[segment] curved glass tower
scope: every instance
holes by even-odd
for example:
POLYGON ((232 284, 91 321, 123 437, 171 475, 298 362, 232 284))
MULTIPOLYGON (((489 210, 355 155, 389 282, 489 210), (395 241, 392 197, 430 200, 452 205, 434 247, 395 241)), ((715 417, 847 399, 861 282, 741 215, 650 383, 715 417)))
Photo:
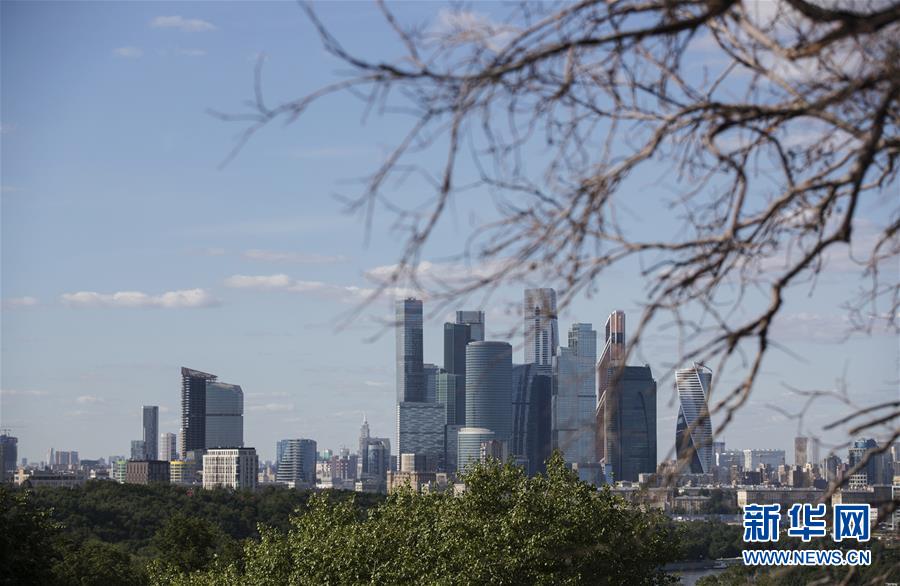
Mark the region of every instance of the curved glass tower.
POLYGON ((494 432, 489 429, 481 428, 466 427, 462 428, 458 431, 457 461, 457 467, 460 472, 465 471, 468 466, 473 463, 481 460, 481 447, 482 443, 496 439, 494 432))
POLYGON ((495 439, 508 442, 512 434, 512 348, 509 343, 492 341, 469 342, 466 348, 466 387, 465 400, 466 416, 465 423, 466 427, 490 429, 495 435, 495 439))
POLYGON ((702 364, 694 363, 691 368, 676 370, 675 381, 680 403, 676 429, 676 440, 678 462, 690 462, 690 473, 711 473, 713 461, 712 440, 713 442, 712 425, 708 408, 708 400, 712 374, 711 370, 702 364))

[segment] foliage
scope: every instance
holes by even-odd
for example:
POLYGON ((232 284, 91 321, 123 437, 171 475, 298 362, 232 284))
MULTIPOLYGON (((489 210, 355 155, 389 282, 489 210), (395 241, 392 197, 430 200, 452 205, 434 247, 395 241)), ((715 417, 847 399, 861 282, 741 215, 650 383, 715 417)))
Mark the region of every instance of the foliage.
POLYGON ((577 480, 557 454, 548 464, 547 476, 527 478, 518 467, 490 463, 474 467, 465 477, 466 489, 460 496, 449 493, 418 494, 404 490, 394 493, 382 504, 364 514, 350 500, 338 501, 326 495, 311 497, 305 514, 292 518, 290 530, 263 529, 260 542, 246 541, 242 569, 236 564, 203 573, 178 576, 166 571, 154 576, 155 583, 227 584, 460 583, 523 584, 662 584, 671 579, 658 569, 678 555, 672 527, 660 514, 643 512, 605 490, 599 491, 577 480))
POLYGON ((690 522, 677 524, 678 543, 680 550, 679 561, 708 560, 736 557, 740 555, 740 551, 743 549, 742 528, 718 522, 690 522))
POLYGON ((55 543, 61 529, 60 525, 52 520, 48 512, 35 505, 32 494, 24 491, 14 492, 0 484, 0 566, 3 570, 0 574, 0 584, 15 584, 24 585, 49 583, 52 578, 52 564, 59 556, 55 543))

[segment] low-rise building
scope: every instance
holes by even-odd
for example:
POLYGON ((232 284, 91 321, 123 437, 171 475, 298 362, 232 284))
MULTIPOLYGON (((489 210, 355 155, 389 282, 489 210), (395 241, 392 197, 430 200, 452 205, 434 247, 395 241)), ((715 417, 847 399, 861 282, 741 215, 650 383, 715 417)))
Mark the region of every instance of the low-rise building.
POLYGON ((54 487, 74 487, 85 483, 87 477, 83 470, 43 470, 18 468, 14 480, 16 485, 33 488, 54 487))
POLYGON ((168 461, 154 460, 128 460, 126 464, 125 483, 134 484, 139 484, 170 483, 170 466, 168 461))

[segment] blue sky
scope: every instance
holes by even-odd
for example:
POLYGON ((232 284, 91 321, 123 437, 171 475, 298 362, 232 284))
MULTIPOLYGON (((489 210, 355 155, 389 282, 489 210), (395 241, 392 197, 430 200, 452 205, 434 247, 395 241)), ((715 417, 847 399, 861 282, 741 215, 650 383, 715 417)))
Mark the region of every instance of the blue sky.
MULTIPOLYGON (((20 455, 39 461, 50 447, 79 450, 83 458, 127 453, 130 440, 141 436, 141 404, 160 404, 161 431, 179 431, 180 365, 211 372, 245 389, 245 441, 272 459, 277 438, 310 436, 321 448, 353 447, 364 412, 375 435, 394 435, 394 334, 366 341, 381 330, 370 318, 388 314, 391 300, 380 301, 348 327, 336 331, 334 322, 360 298, 355 289, 371 286, 364 273, 396 261, 400 243, 383 211, 367 246, 360 219, 345 215, 333 194, 353 192, 348 180, 367 174, 403 129, 395 118, 371 118, 361 127, 359 103, 345 95, 318 103, 296 125, 266 127, 227 167, 219 168, 240 128, 206 115, 207 108, 236 112, 252 94, 253 66, 260 52, 266 54, 265 89, 272 104, 333 81, 342 66, 324 53, 308 22, 293 3, 2 3, 2 359, 0 423, 20 438, 20 455)), ((798 290, 781 333, 783 342, 804 359, 778 352, 770 355, 755 398, 724 436, 731 447, 782 447, 789 450, 797 428, 765 404, 792 400, 783 386, 832 389, 843 372, 860 403, 897 397, 898 340, 882 333, 838 343, 846 319, 840 305, 855 289, 859 274, 837 269, 820 281, 813 298, 798 290)), ((389 58, 399 51, 373 5, 349 2, 320 5, 321 14, 350 49, 389 58)), ((595 296, 577 300, 560 322, 561 335, 573 321, 593 322, 598 331, 610 310, 623 309, 634 318, 644 297, 640 279, 626 267, 600 278, 595 296)), ((428 251, 436 258, 455 253, 466 234, 466 210, 477 208, 484 195, 475 193, 442 225, 428 251)), ((487 308, 489 333, 503 331, 513 322, 520 290, 504 290, 487 308)), ((659 457, 673 444, 675 421, 669 381, 660 384, 659 457)), ((644 349, 655 371, 677 359, 672 337, 659 331, 644 349)), ((440 4, 395 4, 404 19, 433 23, 442 18, 440 4)), ((635 194, 646 228, 670 233, 674 228, 666 211, 649 207, 635 194)), ((426 360, 441 364, 441 315, 434 315, 426 327, 426 360)), ((840 405, 823 403, 810 418, 819 427, 842 412, 840 405)), ((397 198, 416 198, 415 185, 397 186, 397 198)), ((479 3, 477 9, 488 14, 498 6, 479 3)), ((877 208, 865 210, 877 224, 877 208)))

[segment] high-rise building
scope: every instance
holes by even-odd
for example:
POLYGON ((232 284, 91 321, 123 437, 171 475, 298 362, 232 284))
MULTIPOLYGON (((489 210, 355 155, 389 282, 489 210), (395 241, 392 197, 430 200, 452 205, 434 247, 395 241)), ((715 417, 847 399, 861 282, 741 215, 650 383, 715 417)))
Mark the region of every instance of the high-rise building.
POLYGON ((159 459, 171 461, 178 459, 177 436, 176 434, 167 432, 160 435, 160 450, 159 459))
POLYGON ((776 449, 744 449, 744 470, 751 472, 757 471, 762 466, 773 470, 777 470, 779 466, 783 466, 786 461, 784 450, 776 449))
POLYGON ((7 430, 0 433, 0 482, 4 481, 12 478, 16 471, 18 462, 17 449, 18 439, 10 434, 7 430))
POLYGON ((436 380, 436 402, 446 406, 446 425, 464 425, 465 415, 465 380, 464 376, 445 372, 437 375, 436 380))
POLYGON ((142 406, 143 437, 145 458, 149 460, 157 460, 159 453, 158 447, 159 425, 159 410, 158 406, 142 406))
POLYGON ((537 364, 539 368, 549 371, 552 366, 552 359, 559 344, 556 291, 550 288, 526 289, 524 293, 523 316, 524 316, 525 352, 524 362, 537 364))
POLYGON ((396 357, 397 363, 396 370, 397 402, 420 402, 425 400, 425 382, 423 368, 423 305, 421 300, 410 298, 396 301, 396 357))
POLYGON ((367 450, 366 478, 374 479, 382 483, 386 481, 387 472, 391 467, 391 453, 390 440, 386 438, 370 438, 367 450))
POLYGON ((436 402, 436 381, 437 377, 443 370, 435 364, 425 363, 423 366, 423 374, 425 383, 424 402, 432 403, 436 402))
POLYGON ((551 406, 552 376, 538 373, 536 364, 523 364, 512 366, 512 389, 513 431, 509 452, 525 464, 528 476, 546 472, 546 461, 551 453, 551 406))
POLYGON ((607 447, 609 440, 606 425, 608 418, 606 413, 608 409, 616 409, 616 398, 607 392, 612 377, 620 374, 620 368, 625 366, 626 345, 625 330, 625 313, 618 310, 611 313, 605 324, 604 342, 597 365, 597 384, 596 399, 597 403, 595 419, 596 423, 596 439, 595 448, 598 461, 607 462, 607 447))
POLYGON ((50 448, 48 455, 48 464, 51 469, 56 470, 68 470, 77 468, 80 462, 78 451, 55 450, 54 448, 50 448))
POLYGON ((397 449, 399 454, 416 454, 424 457, 428 467, 428 471, 436 471, 443 468, 444 447, 444 437, 447 414, 446 406, 442 403, 404 402, 397 405, 397 430, 398 444, 397 449))
POLYGON ((243 447, 243 392, 239 385, 230 384, 214 381, 207 381, 205 408, 206 415, 205 430, 205 448, 228 448, 243 447))
POLYGON ((512 348, 509 343, 492 341, 469 342, 466 351, 466 426, 473 428, 486 428, 495 433, 493 439, 509 442, 512 435, 512 348))
POLYGON ((277 462, 276 480, 287 484, 292 487, 299 488, 310 488, 315 487, 316 479, 317 444, 313 439, 281 439, 282 452, 277 462))
POLYGON ((858 465, 862 466, 859 470, 850 475, 850 485, 855 488, 884 484, 888 485, 892 484, 893 474, 893 467, 889 451, 878 453, 877 451, 880 447, 877 441, 873 439, 860 438, 854 441, 848 452, 848 464, 850 471, 858 465))
POLYGON ((458 472, 465 472, 470 465, 482 460, 482 443, 490 441, 495 439, 495 434, 491 429, 467 427, 459 429, 458 434, 458 444, 457 451, 458 455, 457 468, 458 472))
POLYGON ((139 461, 147 460, 146 448, 144 440, 131 440, 130 456, 130 460, 139 461))
POLYGON ((183 460, 189 451, 203 451, 206 447, 206 394, 207 382, 215 381, 217 376, 192 369, 181 367, 182 383, 181 400, 182 404, 181 447, 180 453, 183 460))
MULTIPOLYGON (((359 476, 361 477, 368 472, 368 450, 370 435, 370 429, 365 415, 360 429, 358 454, 359 466, 359 476)), ((280 453, 278 458, 280 461, 280 453)))
POLYGON ((577 323, 572 325, 568 338, 569 346, 559 348, 558 355, 553 358, 552 447, 561 451, 568 463, 588 463, 597 461, 595 446, 596 436, 596 333, 590 324, 577 323))
POLYGON ((794 445, 795 465, 799 467, 805 466, 809 461, 808 455, 809 437, 796 437, 794 441, 794 445))
POLYGON ((258 458, 255 448, 249 447, 240 447, 238 448, 217 448, 209 449, 203 456, 203 489, 213 489, 219 487, 240 490, 255 490, 258 482, 258 458))
POLYGON ((444 323, 444 370, 448 373, 465 377, 465 349, 467 344, 474 339, 471 336, 471 330, 469 324, 451 323, 444 323))
POLYGON ((152 460, 134 460, 126 462, 125 469, 125 478, 124 482, 130 484, 145 484, 163 483, 168 484, 170 481, 170 465, 169 461, 152 460))
POLYGON ((479 310, 461 310, 456 312, 456 323, 468 326, 470 331, 470 341, 484 341, 485 337, 485 315, 483 311, 479 310))
POLYGON ((678 460, 689 465, 690 473, 711 473, 713 460, 712 455, 712 444, 713 440, 712 425, 708 408, 708 400, 712 376, 712 370, 695 362, 691 368, 680 369, 675 372, 675 384, 680 403, 676 428, 676 443, 678 460))
POLYGON ((601 431, 598 435, 602 442, 597 447, 603 450, 606 469, 614 481, 637 481, 639 474, 656 472, 657 458, 657 414, 656 403, 657 387, 649 366, 615 366, 616 375, 606 389, 602 399, 600 412, 604 418, 600 424, 601 431))

